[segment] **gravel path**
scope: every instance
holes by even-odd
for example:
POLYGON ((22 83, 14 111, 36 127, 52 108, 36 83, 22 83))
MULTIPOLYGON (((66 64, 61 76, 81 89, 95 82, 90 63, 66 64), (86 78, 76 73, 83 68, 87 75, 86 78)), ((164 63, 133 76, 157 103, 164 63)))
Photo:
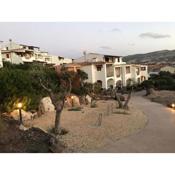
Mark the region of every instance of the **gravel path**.
POLYGON ((122 139, 115 142, 112 142, 107 145, 102 149, 97 150, 97 152, 102 152, 135 153, 174 153, 175 151, 175 110, 170 109, 160 104, 152 102, 142 97, 141 94, 135 94, 133 98, 132 99, 132 105, 133 105, 142 110, 147 116, 149 121, 146 127, 138 133, 122 139))
MULTIPOLYGON (((101 149, 106 147, 106 145, 110 145, 111 142, 116 142, 117 140, 135 133, 144 128, 147 122, 147 118, 144 113, 140 110, 134 107, 130 107, 130 111, 119 110, 121 109, 116 109, 116 102, 113 100, 109 100, 107 101, 97 101, 97 108, 91 108, 88 106, 84 106, 82 111, 69 111, 65 108, 62 114, 61 122, 61 126, 69 130, 68 134, 61 136, 60 140, 66 144, 67 148, 64 152, 96 152, 101 149), (101 127, 97 125, 100 113, 102 116, 102 120, 101 127), (112 107, 113 105, 113 111, 111 107, 112 107)), ((55 114, 51 113, 45 116, 35 119, 32 123, 33 126, 38 127, 44 130, 49 131, 53 127, 54 123, 54 115, 55 114)))

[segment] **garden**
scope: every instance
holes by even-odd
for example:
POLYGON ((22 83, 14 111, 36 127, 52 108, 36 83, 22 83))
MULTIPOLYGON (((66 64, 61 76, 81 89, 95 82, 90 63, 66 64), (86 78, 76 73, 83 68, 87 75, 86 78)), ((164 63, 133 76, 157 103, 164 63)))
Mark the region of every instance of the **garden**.
MULTIPOLYGON (((18 131, 16 133, 20 132, 27 133, 32 130, 33 136, 41 132, 45 135, 47 139, 43 139, 39 142, 47 145, 46 149, 42 149, 40 150, 38 146, 35 146, 30 149, 23 149, 24 152, 52 152, 98 152, 107 144, 112 141, 114 142, 124 137, 128 136, 137 132, 146 126, 147 120, 146 116, 130 102, 133 89, 132 87, 127 87, 124 92, 120 91, 118 87, 105 90, 100 87, 98 83, 92 84, 86 82, 87 74, 80 70, 76 72, 70 72, 63 66, 56 70, 51 66, 33 63, 34 64, 14 65, 5 62, 4 68, 0 69, 0 105, 1 117, 9 126, 9 122, 14 124, 10 128, 12 134, 15 127, 18 131), (15 121, 15 124, 11 121, 15 121)), ((20 136, 18 141, 24 142, 23 138, 27 138, 20 136)), ((3 150, 3 145, 9 144, 9 140, 1 145, 3 150)), ((12 149, 8 152, 16 152, 17 149, 12 149)), ((6 126, 2 122, 1 126, 6 126)), ((3 130, 2 131, 9 130, 7 128, 3 130)))

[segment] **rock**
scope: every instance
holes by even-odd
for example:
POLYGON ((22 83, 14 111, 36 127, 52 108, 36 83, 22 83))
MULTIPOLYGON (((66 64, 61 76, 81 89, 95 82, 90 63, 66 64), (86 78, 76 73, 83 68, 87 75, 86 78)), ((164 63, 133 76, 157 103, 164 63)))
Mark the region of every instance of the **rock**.
POLYGON ((36 112, 34 113, 32 113, 32 119, 37 118, 38 117, 38 113, 36 112))
POLYGON ((19 127, 20 130, 25 131, 29 129, 27 128, 23 125, 21 124, 19 127))
POLYGON ((51 99, 49 98, 51 97, 45 97, 40 101, 39 108, 39 115, 46 114, 44 113, 50 112, 54 112, 55 110, 54 104, 53 106, 51 99))
POLYGON ((88 95, 86 95, 85 99, 86 99, 88 103, 91 103, 92 99, 93 98, 88 95))
POLYGON ((79 97, 75 95, 70 95, 72 96, 67 97, 65 103, 65 107, 80 107, 80 102, 79 97))
MULTIPOLYGON (((22 109, 21 111, 22 115, 22 117, 23 121, 30 120, 32 119, 33 115, 31 112, 27 112, 22 109)), ((19 110, 15 110, 11 112, 10 115, 12 117, 16 120, 19 120, 19 110)))
POLYGON ((72 103, 74 107, 79 107, 80 106, 80 102, 79 97, 75 96, 71 96, 73 97, 72 101, 74 102, 72 103))
POLYGON ((65 101, 65 107, 72 107, 72 101, 71 97, 67 97, 65 101))

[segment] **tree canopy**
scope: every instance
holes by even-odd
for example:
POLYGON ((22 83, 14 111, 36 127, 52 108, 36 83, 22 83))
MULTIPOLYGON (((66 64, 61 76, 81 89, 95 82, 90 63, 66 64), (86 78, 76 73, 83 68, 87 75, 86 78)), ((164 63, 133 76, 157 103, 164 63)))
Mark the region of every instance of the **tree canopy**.
POLYGON ((82 84, 85 79, 87 78, 87 74, 82 71, 79 71, 78 73, 66 71, 64 67, 61 68, 60 72, 56 72, 54 68, 51 66, 33 63, 31 64, 24 64, 16 65, 5 62, 3 67, 0 71, 0 100, 1 110, 4 111, 11 111, 16 108, 16 103, 20 101, 24 103, 24 109, 29 110, 33 109, 37 110, 39 102, 40 101, 42 97, 44 97, 48 95, 45 89, 41 86, 41 82, 50 89, 55 93, 53 94, 61 94, 58 92, 64 92, 66 89, 68 81, 64 81, 62 80, 67 80, 70 78, 72 81, 77 75, 81 81, 81 85, 77 91, 78 91, 82 88, 82 84))

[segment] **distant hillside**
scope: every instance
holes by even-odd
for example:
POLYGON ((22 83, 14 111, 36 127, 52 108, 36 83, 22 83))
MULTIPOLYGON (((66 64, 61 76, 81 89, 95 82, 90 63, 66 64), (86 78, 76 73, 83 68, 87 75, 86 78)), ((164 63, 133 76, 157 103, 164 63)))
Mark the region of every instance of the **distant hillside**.
POLYGON ((175 64, 175 50, 160 50, 162 51, 157 51, 143 54, 139 54, 131 55, 124 57, 123 60, 129 63, 168 63, 173 64, 171 63, 175 64))

